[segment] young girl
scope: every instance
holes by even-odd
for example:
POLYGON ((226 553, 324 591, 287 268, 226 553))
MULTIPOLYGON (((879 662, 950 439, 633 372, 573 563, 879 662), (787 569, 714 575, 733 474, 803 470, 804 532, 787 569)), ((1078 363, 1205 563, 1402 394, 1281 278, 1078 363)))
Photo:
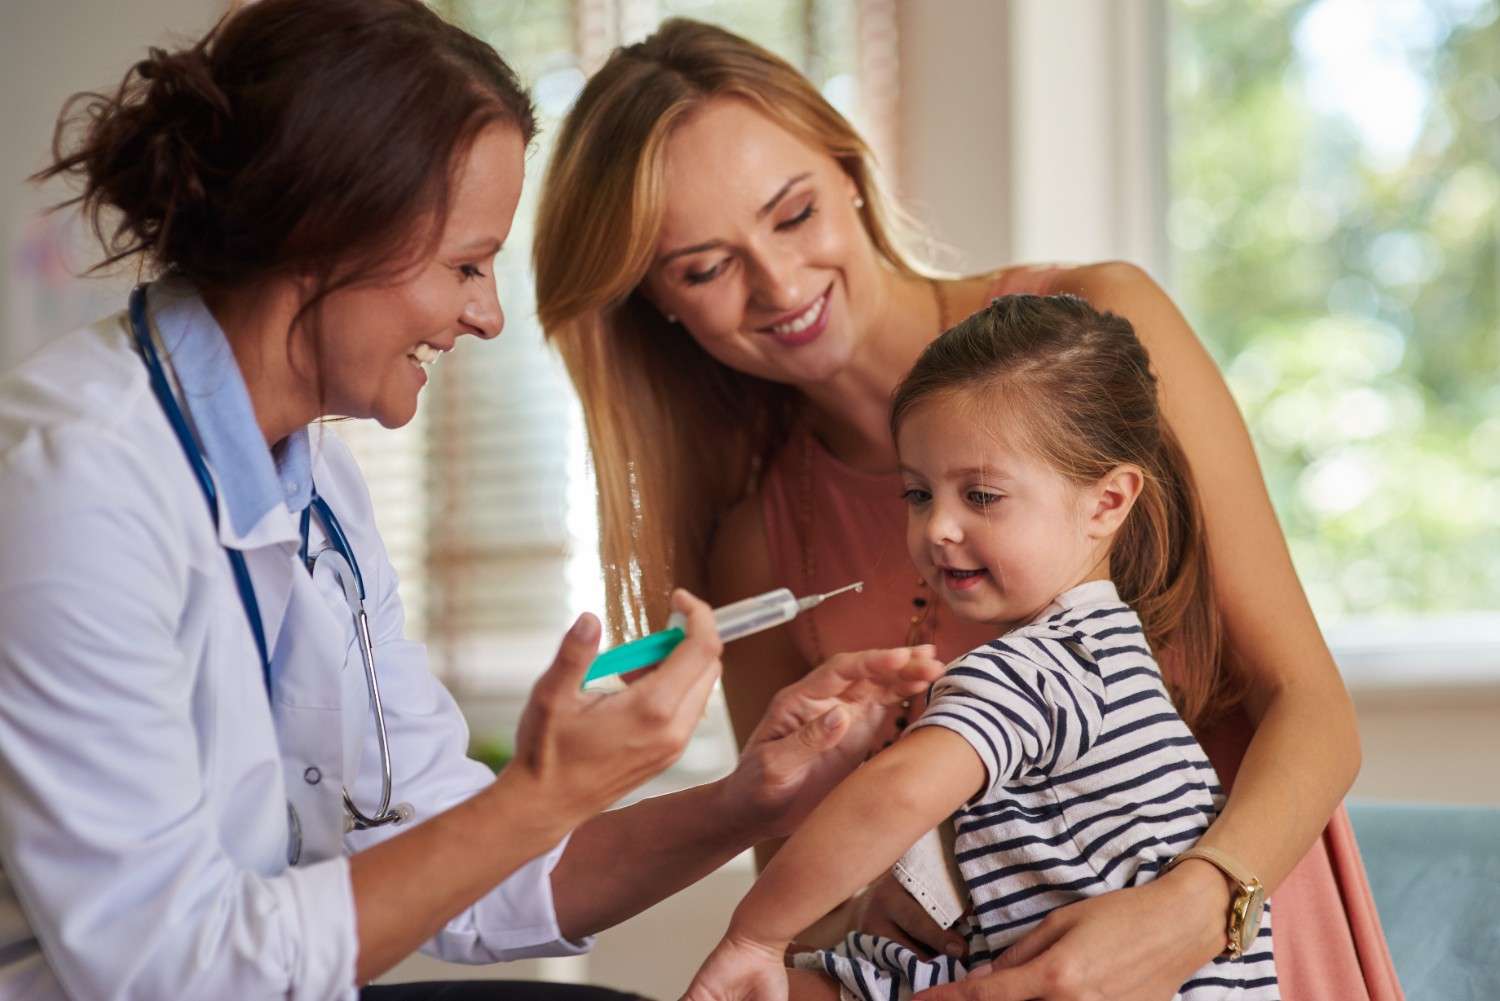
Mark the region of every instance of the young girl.
MULTIPOLYGON (((786 997, 817 997, 902 998, 990 963, 1053 910, 1078 899, 1150 881, 1200 838, 1225 798, 1211 765, 1173 705, 1131 601, 1144 593, 1175 609, 1186 663, 1214 664, 1218 638, 1198 504, 1182 453, 1161 420, 1148 356, 1126 321, 1069 296, 1016 295, 998 299, 929 346, 895 393, 891 419, 908 507, 908 551, 919 572, 960 618, 990 625, 998 638, 956 660, 934 686, 926 710, 902 739, 843 782, 775 858, 735 913, 728 932, 689 988, 692 1001, 786 997), (917 838, 950 816, 955 829, 954 859, 970 898, 965 959, 927 959, 894 940, 852 933, 836 950, 799 955, 790 975, 782 967, 783 951, 794 935, 890 867, 917 838), (1161 580, 1181 582, 1162 594, 1161 580)), ((1252 881, 1239 924, 1231 923, 1228 950, 1181 986, 1181 998, 1277 998, 1267 905, 1252 881)))

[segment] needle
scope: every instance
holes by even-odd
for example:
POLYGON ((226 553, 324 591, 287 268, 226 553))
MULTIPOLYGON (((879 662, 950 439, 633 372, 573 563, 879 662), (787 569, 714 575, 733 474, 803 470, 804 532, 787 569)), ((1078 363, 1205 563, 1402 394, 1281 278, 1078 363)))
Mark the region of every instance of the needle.
POLYGON ((863 582, 859 581, 820 595, 813 595, 798 599, 797 605, 799 613, 818 606, 823 602, 831 598, 850 591, 858 592, 862 591, 863 582))

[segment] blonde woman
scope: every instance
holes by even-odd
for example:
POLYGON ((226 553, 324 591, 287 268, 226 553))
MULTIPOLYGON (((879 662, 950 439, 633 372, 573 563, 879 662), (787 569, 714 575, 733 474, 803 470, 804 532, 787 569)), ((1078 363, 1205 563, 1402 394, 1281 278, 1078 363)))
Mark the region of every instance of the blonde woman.
MULTIPOLYGON (((1189 565, 1151 593, 1122 596, 1140 607, 1178 704, 1231 790, 1226 808, 1197 844, 1211 857, 1188 859, 1154 882, 1065 906, 1034 926, 986 974, 924 994, 932 999, 1093 998, 1161 1000, 1234 941, 1234 913, 1260 884, 1272 894, 1283 997, 1387 1000, 1401 997, 1341 801, 1360 765, 1353 708, 1291 566, 1245 427, 1218 371, 1171 300, 1140 270, 1119 262, 1067 268, 1008 267, 968 279, 936 275, 912 256, 859 135, 794 68, 753 44, 712 26, 674 19, 645 41, 617 51, 588 85, 562 127, 543 193, 535 252, 540 316, 582 395, 600 491, 601 547, 611 629, 623 634, 660 626, 672 586, 703 587, 719 602, 782 586, 809 593, 863 578, 864 600, 826 606, 796 624, 727 648, 724 686, 741 740, 775 691, 839 649, 934 641, 945 661, 989 638, 942 612, 903 552, 904 505, 887 418, 891 392, 925 344, 1001 292, 1073 293, 1132 322, 1157 365, 1165 413, 1201 486, 1214 591, 1224 631, 1215 657, 1184 650, 1179 582, 1189 565)), ((958 944, 888 877, 835 919, 943 952, 958 944)), ((909 709, 890 720, 892 735, 911 717, 909 709)))

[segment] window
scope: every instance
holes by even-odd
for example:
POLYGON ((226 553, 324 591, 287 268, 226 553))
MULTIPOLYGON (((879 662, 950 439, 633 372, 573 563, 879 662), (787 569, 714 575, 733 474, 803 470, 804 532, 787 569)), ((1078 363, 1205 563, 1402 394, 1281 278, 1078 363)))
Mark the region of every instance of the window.
POLYGON ((1323 622, 1435 616, 1470 639, 1500 636, 1491 619, 1462 612, 1500 609, 1500 141, 1500 4, 1492 0, 1432 0, 1382 4, 1378 16, 1361 0, 1173 0, 1169 4, 1169 236, 1174 292, 1219 361, 1247 418, 1302 579, 1323 622))

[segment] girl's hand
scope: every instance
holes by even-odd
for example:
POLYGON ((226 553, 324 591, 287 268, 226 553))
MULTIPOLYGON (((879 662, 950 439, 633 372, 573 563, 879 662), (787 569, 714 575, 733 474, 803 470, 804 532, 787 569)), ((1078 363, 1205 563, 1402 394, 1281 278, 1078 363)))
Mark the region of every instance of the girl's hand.
POLYGON ((559 837, 669 766, 682 754, 720 674, 720 644, 710 607, 681 589, 672 596, 672 607, 686 616, 685 637, 667 659, 619 693, 603 695, 581 692, 580 687, 599 646, 600 624, 593 615, 583 614, 564 638, 554 662, 536 684, 521 717, 516 740, 516 756, 498 778, 497 784, 522 786, 538 820, 555 826, 559 837))
POLYGON ((1168 1001, 1193 974, 1224 949, 1229 887, 1215 869, 1184 864, 1149 884, 1114 891, 1059 908, 1004 953, 994 966, 976 968, 965 981, 933 988, 915 995, 916 1001, 1168 1001))
POLYGON ((751 941, 731 933, 723 939, 701 966, 682 1001, 788 1001, 787 974, 782 962, 784 947, 751 941))
POLYGON ((840 780, 864 760, 890 706, 925 690, 944 670, 931 646, 838 654, 774 696, 763 718, 746 742, 737 768, 725 782, 727 808, 747 811, 746 822, 761 830, 764 838, 788 835, 840 780))

